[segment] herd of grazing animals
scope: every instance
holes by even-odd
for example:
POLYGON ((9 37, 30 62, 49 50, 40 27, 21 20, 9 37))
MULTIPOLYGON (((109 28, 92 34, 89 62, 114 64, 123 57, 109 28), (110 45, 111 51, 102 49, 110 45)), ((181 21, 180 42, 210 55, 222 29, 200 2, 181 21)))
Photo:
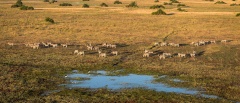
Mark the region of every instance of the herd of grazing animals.
MULTIPOLYGON (((198 46, 202 46, 210 44, 216 44, 216 40, 206 41, 200 40, 202 41, 195 42, 193 42, 189 45, 198 46)), ((188 56, 193 58, 197 56, 198 54, 197 52, 193 50, 193 52, 188 54, 184 53, 174 53, 178 56, 176 57, 185 58, 188 56)), ((172 43, 163 42, 159 43, 161 42, 156 42, 155 41, 154 46, 168 46, 179 47, 181 46, 180 44, 172 43)), ((174 55, 170 53, 167 53, 163 52, 162 54, 158 54, 159 59, 162 60, 160 59, 172 58, 174 55)), ((150 50, 145 49, 143 55, 143 57, 149 57, 151 56, 149 55, 154 53, 149 51, 150 50)), ((221 40, 218 42, 224 43, 231 42, 228 40, 221 40)))
MULTIPOLYGON (((86 45, 86 49, 89 51, 97 51, 100 58, 101 57, 107 57, 107 55, 110 55, 106 52, 102 52, 101 48, 105 48, 116 49, 117 47, 117 45, 115 44, 104 43, 99 46, 94 46, 90 43, 91 44, 86 45)), ((182 58, 190 57, 194 58, 194 57, 198 56, 198 54, 194 49, 192 53, 185 54, 187 53, 175 53, 175 54, 163 52, 163 53, 158 54, 158 56, 160 60, 162 59, 171 58, 175 56, 182 58)), ((54 48, 58 47, 58 44, 49 42, 43 43, 45 42, 40 42, 42 43, 25 43, 23 44, 27 47, 30 47, 34 49, 45 48, 50 48, 50 47, 54 48)), ((194 42, 190 43, 190 45, 195 46, 202 46, 210 44, 216 44, 216 40, 206 41, 200 40, 202 41, 194 42)), ((180 44, 175 43, 159 42, 155 42, 154 44, 155 48, 157 46, 168 46, 179 47, 182 45, 180 44)), ((151 54, 154 54, 154 52, 149 50, 145 49, 142 57, 147 58, 151 56, 151 54)), ((73 54, 78 55, 84 56, 86 54, 85 50, 74 50, 73 54)), ((115 50, 111 50, 110 54, 113 55, 117 56, 119 53, 119 52, 115 50)), ((68 44, 66 43, 64 44, 60 44, 63 48, 67 48, 68 46, 68 44)), ((7 44, 10 46, 13 46, 18 44, 8 42, 7 44)), ((229 42, 229 40, 221 40, 218 42, 224 43, 229 42)))
MULTIPOLYGON (((92 46, 91 42, 90 44, 86 45, 87 49, 87 50, 92 51, 94 50, 98 52, 100 58, 101 57, 107 57, 107 53, 102 52, 102 51, 99 46, 92 46)), ((104 47, 109 48, 117 48, 117 45, 113 44, 104 43, 100 46, 104 47)), ((84 55, 84 51, 80 51, 76 50, 75 49, 74 54, 81 55, 85 56, 84 55)), ((110 53, 117 56, 118 55, 118 51, 113 51, 110 53)))

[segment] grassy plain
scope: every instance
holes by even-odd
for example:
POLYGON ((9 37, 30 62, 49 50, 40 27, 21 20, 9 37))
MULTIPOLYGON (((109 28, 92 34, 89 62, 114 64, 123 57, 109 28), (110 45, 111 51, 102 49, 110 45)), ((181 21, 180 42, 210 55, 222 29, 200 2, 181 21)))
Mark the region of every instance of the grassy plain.
MULTIPOLYGON (((215 4, 211 2, 199 0, 184 0, 179 1, 190 7, 183 7, 189 12, 178 12, 176 5, 168 6, 163 10, 172 15, 160 16, 150 15, 155 10, 149 9, 150 6, 157 4, 162 4, 169 1, 164 0, 157 3, 146 0, 135 0, 140 8, 126 8, 125 5, 129 4, 132 0, 120 0, 124 3, 119 5, 114 5, 113 1, 105 0, 92 0, 88 1, 70 0, 60 0, 56 3, 52 4, 42 2, 42 0, 35 0, 21 1, 28 6, 32 6, 36 9, 32 11, 23 11, 16 8, 9 7, 17 1, 14 0, 0 0, 0 64, 0 102, 100 102, 110 102, 114 101, 121 102, 219 102, 232 102, 228 100, 240 101, 240 40, 240 24, 240 18, 235 16, 240 10, 240 6, 232 7, 228 5, 234 1, 228 0, 223 0, 229 4, 215 4), (64 75, 70 71, 75 69, 86 72, 90 70, 112 70, 124 68, 126 72, 133 73, 157 75, 168 75, 173 78, 178 78, 188 82, 181 84, 167 83, 173 85, 186 87, 203 89, 209 94, 216 95, 225 99, 211 99, 179 94, 170 94, 139 89, 125 90, 114 92, 109 91, 105 89, 101 89, 94 91, 87 89, 76 89, 70 90, 57 86, 65 82, 64 75), (86 50, 85 44, 90 43, 97 45, 105 42, 119 45, 117 49, 120 53, 118 56, 109 56, 106 58, 99 58, 97 52, 93 51, 88 51, 85 57, 73 55, 74 49, 86 50), (204 54, 195 58, 177 58, 177 57, 161 60, 156 55, 149 58, 142 58, 143 49, 149 49, 153 51, 159 51, 175 53, 189 53, 194 50, 204 54), (154 47, 152 43, 164 41, 185 44, 202 40, 222 40, 225 39, 233 41, 226 43, 220 43, 197 47, 188 45, 177 48, 175 47, 154 47), (68 43, 71 45, 67 48, 41 48, 36 50, 24 46, 23 43, 35 43, 38 42, 68 43), (62 91, 45 96, 41 95, 46 91, 52 90, 60 90, 62 91), (71 7, 59 7, 59 3, 67 2, 74 5, 71 7), (54 18, 55 23, 51 24, 44 21, 46 17, 54 18), (80 8, 83 3, 89 4, 91 8, 80 8), (104 1, 109 7, 103 7, 98 6, 104 1), (13 46, 7 45, 8 41, 17 44, 13 46)), ((103 49, 104 52, 109 52, 113 49, 103 49)), ((235 3, 240 3, 238 0, 235 3)))

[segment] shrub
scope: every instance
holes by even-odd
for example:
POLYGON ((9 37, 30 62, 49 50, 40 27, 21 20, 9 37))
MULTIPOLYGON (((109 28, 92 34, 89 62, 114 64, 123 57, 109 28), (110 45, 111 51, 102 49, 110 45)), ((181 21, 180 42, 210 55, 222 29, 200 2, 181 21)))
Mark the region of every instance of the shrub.
POLYGON ((23 4, 21 0, 17 0, 17 2, 11 6, 11 8, 15 8, 23 6, 23 4))
POLYGON ((58 1, 56 0, 53 0, 49 1, 50 4, 58 1))
POLYGON ((237 17, 240 16, 240 13, 237 13, 236 15, 237 17))
POLYGON ((219 1, 215 2, 215 4, 226 4, 226 3, 222 1, 219 1))
POLYGON ((138 7, 136 2, 132 2, 128 5, 125 6, 127 7, 138 7))
POLYGON ((27 10, 34 10, 34 7, 28 7, 27 10))
POLYGON ((155 12, 152 12, 152 15, 166 15, 166 14, 163 10, 159 9, 155 12))
POLYGON ((68 3, 61 3, 63 4, 59 4, 59 6, 72 6, 72 4, 68 3))
POLYGON ((43 0, 43 2, 49 2, 49 0, 43 0))
POLYGON ((154 0, 154 2, 159 2, 159 0, 154 0))
POLYGON ((28 6, 24 6, 24 5, 20 7, 20 10, 27 10, 28 8, 28 6))
POLYGON ((183 12, 187 12, 185 9, 179 8, 176 10, 183 12))
POLYGON ((18 5, 14 4, 10 7, 13 8, 15 8, 20 7, 18 5))
POLYGON ((175 0, 170 0, 171 3, 181 3, 179 1, 175 0))
POLYGON ((113 2, 115 3, 113 4, 121 4, 123 3, 117 0, 113 2))
POLYGON ((24 6, 23 5, 23 4, 21 0, 17 0, 16 5, 18 5, 18 7, 24 6))
POLYGON ((58 1, 56 0, 52 0, 53 3, 58 1))
POLYGON ((101 7, 107 7, 109 6, 105 3, 100 4, 101 7))
POLYGON ((81 7, 85 8, 89 8, 89 5, 87 4, 83 4, 83 6, 81 7))
POLYGON ((230 6, 240 6, 240 4, 232 3, 234 4, 230 4, 230 6))
POLYGON ((81 0, 84 1, 91 1, 89 0, 81 0))
POLYGON ((52 18, 46 17, 45 20, 47 22, 54 23, 54 20, 52 18))
POLYGON ((162 5, 154 5, 149 8, 151 9, 162 8, 166 8, 162 5))
POLYGON ((29 7, 24 5, 20 7, 20 10, 34 10, 34 8, 33 7, 29 7))
POLYGON ((172 3, 163 2, 165 3, 162 5, 172 5, 172 3))
POLYGON ((213 0, 204 0, 207 1, 215 1, 213 0))
POLYGON ((187 6, 184 4, 180 4, 180 3, 176 6, 180 7, 181 6, 187 6))

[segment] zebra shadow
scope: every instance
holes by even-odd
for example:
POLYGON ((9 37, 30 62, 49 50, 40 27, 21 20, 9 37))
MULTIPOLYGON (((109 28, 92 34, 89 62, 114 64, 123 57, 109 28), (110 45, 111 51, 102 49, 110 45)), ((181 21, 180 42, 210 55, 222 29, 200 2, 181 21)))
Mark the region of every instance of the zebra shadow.
POLYGON ((155 50, 157 51, 153 51, 153 54, 150 54, 153 56, 158 55, 163 53, 163 51, 159 50, 155 50))
POLYGON ((198 53, 197 52, 197 56, 202 56, 205 52, 206 51, 202 51, 198 53))
POLYGON ((125 47, 130 46, 124 43, 116 43, 117 47, 125 47))
POLYGON ((179 46, 188 46, 190 44, 179 44, 179 46))

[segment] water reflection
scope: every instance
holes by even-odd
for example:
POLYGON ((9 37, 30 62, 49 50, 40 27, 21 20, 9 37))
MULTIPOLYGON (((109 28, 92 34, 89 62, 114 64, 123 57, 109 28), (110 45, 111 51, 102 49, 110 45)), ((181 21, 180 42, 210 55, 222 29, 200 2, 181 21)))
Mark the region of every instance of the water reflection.
MULTIPOLYGON (((152 89, 157 91, 166 92, 171 92, 185 94, 195 95, 199 95, 203 97, 214 98, 218 98, 217 96, 211 95, 203 94, 199 91, 192 89, 176 87, 171 87, 159 82, 154 82, 154 80, 158 78, 163 78, 167 75, 156 77, 149 75, 143 75, 131 74, 123 76, 115 75, 111 75, 113 74, 112 72, 100 71, 89 71, 87 74, 79 73, 75 71, 72 74, 68 74, 67 76, 64 76, 69 79, 70 83, 64 85, 68 88, 91 88, 95 89, 100 88, 107 88, 113 90, 121 89, 126 88, 141 88, 152 89)), ((181 82, 181 81, 177 79, 173 79, 173 81, 177 82, 181 82)))

